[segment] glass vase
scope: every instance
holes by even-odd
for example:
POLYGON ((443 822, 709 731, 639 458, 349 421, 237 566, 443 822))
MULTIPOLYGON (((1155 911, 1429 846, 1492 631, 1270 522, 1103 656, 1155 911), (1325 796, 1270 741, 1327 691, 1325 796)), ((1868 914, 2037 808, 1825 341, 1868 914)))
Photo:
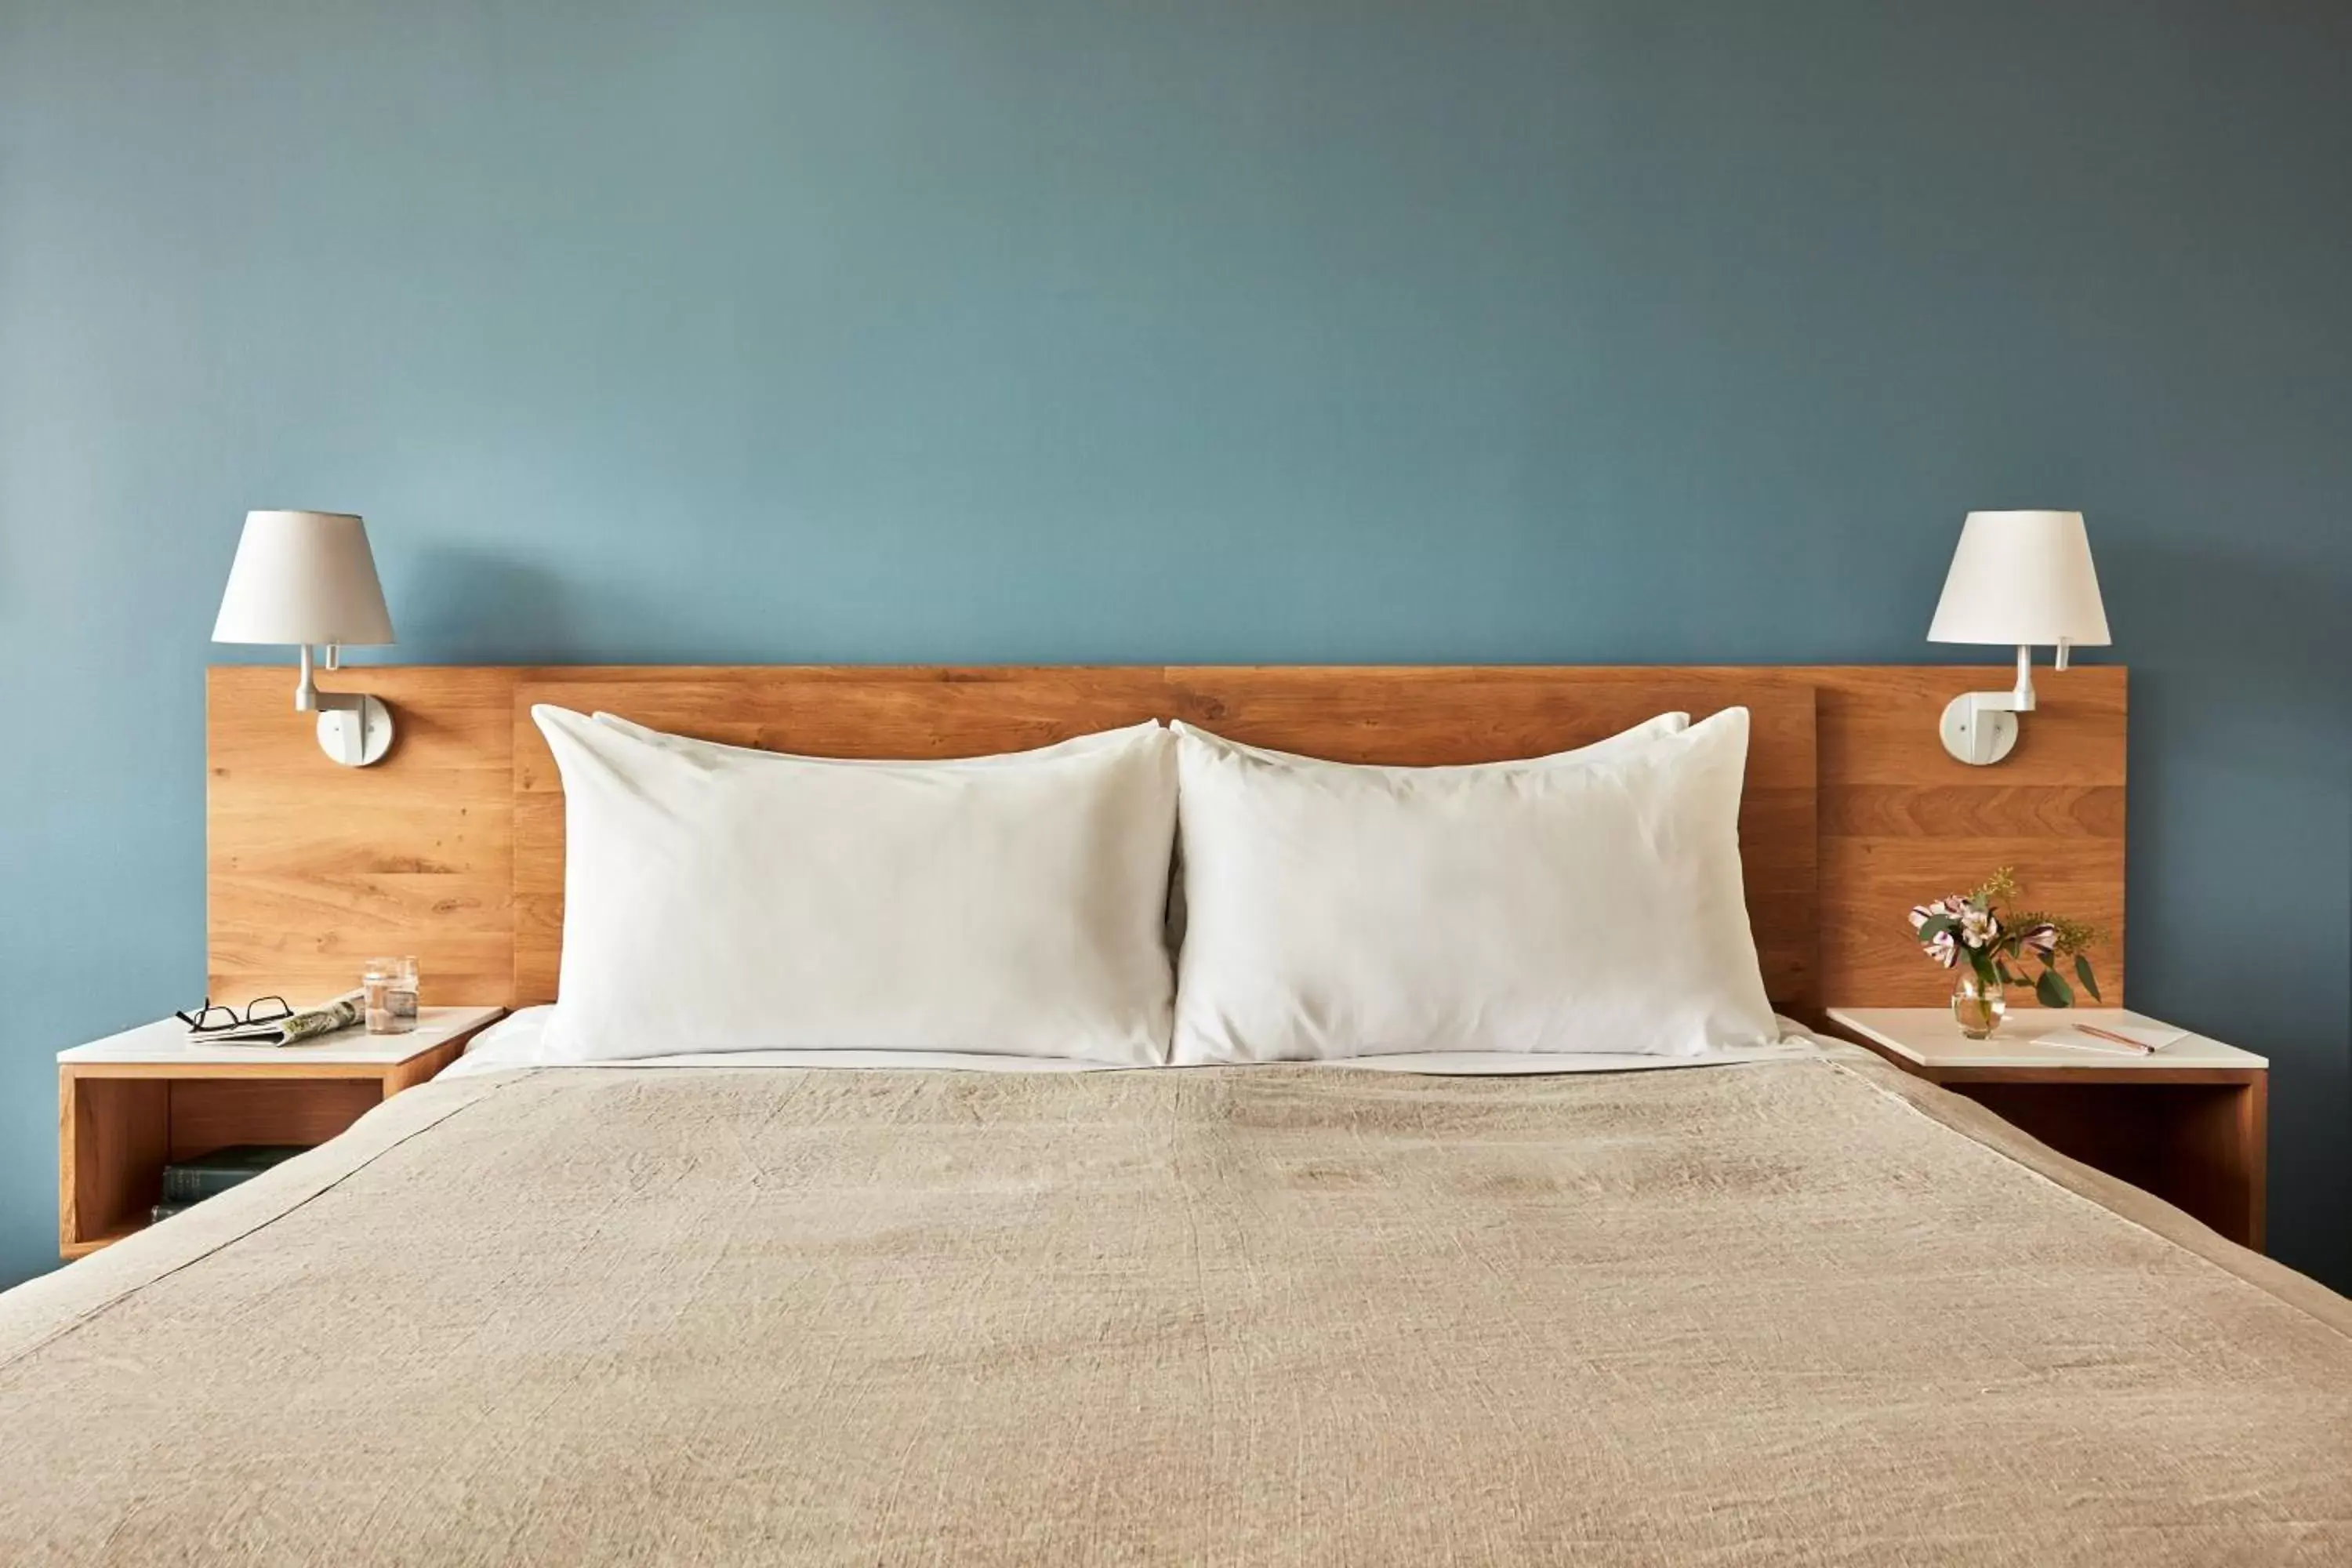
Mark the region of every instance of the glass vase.
POLYGON ((1963 967, 1958 973, 1950 1000, 1953 1015, 1964 1037, 1974 1041, 1989 1038, 1997 1031, 2007 1011, 2004 989, 1997 979, 1988 983, 1971 969, 1963 967))

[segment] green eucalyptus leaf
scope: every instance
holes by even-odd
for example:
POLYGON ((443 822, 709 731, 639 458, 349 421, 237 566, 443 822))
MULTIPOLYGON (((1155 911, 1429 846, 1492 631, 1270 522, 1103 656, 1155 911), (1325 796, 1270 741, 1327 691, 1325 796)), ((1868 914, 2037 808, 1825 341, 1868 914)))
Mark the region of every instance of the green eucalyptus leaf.
POLYGON ((1957 923, 1951 917, 1939 915, 1929 918, 1914 934, 1916 941, 1924 944, 1930 942, 1939 934, 1955 933, 1958 928, 1957 923))
POLYGON ((2077 954, 2074 966, 2075 974, 2084 990, 2096 1002, 2103 1000, 2096 985, 2092 968, 2086 957, 2077 954))
POLYGON ((2074 1004, 2074 994, 2066 983, 2054 970, 2046 969, 2036 980, 2035 992, 2037 998, 2043 1005, 2058 1008, 2071 1007, 2074 1004))

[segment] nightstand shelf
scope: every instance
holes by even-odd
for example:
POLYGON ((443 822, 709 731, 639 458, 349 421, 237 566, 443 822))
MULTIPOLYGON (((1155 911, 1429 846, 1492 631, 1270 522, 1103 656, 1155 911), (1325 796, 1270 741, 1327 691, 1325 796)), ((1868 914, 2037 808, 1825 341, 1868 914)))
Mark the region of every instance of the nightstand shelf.
POLYGON ((315 1145, 331 1139, 383 1100, 432 1078, 462 1052, 469 1037, 502 1015, 499 1007, 423 1008, 418 1029, 409 1035, 371 1037, 355 1030, 283 1047, 190 1046, 184 1024, 168 1019, 59 1053, 59 1238, 62 1258, 83 1258, 144 1227, 160 1193, 163 1166, 170 1161, 237 1143, 315 1145))
POLYGON ((2111 1055, 2032 1044, 2033 1036, 2068 1022, 2164 1028, 2159 1021, 2121 1009, 2030 1010, 2013 1012, 1992 1039, 1968 1041, 1947 1008, 1830 1008, 1827 1015, 1835 1027, 1906 1071, 1972 1099, 2053 1148, 2169 1201, 2241 1245, 2263 1249, 2266 1217, 2267 1060, 2194 1033, 2150 1056, 2111 1055))

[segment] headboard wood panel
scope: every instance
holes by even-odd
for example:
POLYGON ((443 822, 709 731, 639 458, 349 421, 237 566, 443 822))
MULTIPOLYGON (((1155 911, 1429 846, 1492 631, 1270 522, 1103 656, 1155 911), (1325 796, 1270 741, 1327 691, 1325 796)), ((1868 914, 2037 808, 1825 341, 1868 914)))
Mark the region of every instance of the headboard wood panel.
POLYGON ((311 717, 292 710, 293 673, 285 668, 214 667, 207 680, 208 989, 214 999, 237 1004, 273 992, 302 1004, 355 987, 366 959, 382 952, 419 954, 430 1002, 504 1002, 512 989, 512 670, 457 668, 356 668, 334 672, 330 689, 373 691, 396 706, 395 745, 384 761, 369 768, 339 767, 319 750, 311 717))
POLYGON ((1437 763, 1538 754, 1595 739, 1670 707, 1704 713, 1744 702, 1756 716, 1742 836, 1750 903, 1770 991, 1784 1009, 1811 1018, 1824 1004, 1895 1005, 1940 1002, 1948 980, 1900 939, 1908 904, 2014 863, 2032 898, 2103 923, 2116 938, 2097 958, 2112 1000, 2122 994, 2126 672, 2110 665, 2048 675, 2012 757, 1993 770, 1965 769, 1940 752, 1934 719, 1952 692, 2009 683, 2006 667, 1420 668, 352 668, 337 680, 394 704, 400 730, 392 755, 371 770, 341 770, 320 755, 282 668, 216 667, 208 682, 210 984, 220 997, 280 990, 300 1000, 346 988, 372 952, 417 952, 431 1001, 530 1002, 552 995, 561 927, 562 805, 551 758, 527 715, 531 701, 609 709, 650 724, 735 743, 828 755, 936 757, 1017 749, 1151 717, 1187 719, 1247 742, 1343 760, 1437 763))

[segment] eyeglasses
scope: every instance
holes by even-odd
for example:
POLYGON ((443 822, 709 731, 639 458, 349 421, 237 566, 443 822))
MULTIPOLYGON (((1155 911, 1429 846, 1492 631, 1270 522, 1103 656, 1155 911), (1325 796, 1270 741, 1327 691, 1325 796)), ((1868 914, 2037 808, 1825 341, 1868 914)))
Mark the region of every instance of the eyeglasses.
POLYGON ((212 1004, 207 996, 204 1005, 194 1012, 176 1011, 174 1015, 194 1032, 265 1024, 291 1016, 293 1010, 283 997, 268 994, 249 1002, 242 1012, 230 1006, 212 1004))

